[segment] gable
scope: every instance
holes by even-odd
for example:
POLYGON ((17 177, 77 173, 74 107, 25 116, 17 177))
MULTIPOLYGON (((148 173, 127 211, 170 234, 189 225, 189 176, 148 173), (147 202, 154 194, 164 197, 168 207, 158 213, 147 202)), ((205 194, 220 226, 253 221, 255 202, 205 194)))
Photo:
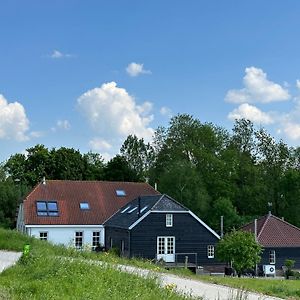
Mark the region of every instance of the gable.
POLYGON ((180 204, 176 201, 170 197, 166 195, 163 195, 159 200, 153 207, 152 210, 155 211, 189 211, 184 206, 180 204))

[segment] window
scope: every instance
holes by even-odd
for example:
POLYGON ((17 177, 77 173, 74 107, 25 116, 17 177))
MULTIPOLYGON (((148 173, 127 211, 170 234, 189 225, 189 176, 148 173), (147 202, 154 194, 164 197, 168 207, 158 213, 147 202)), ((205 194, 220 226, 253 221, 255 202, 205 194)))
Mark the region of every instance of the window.
POLYGON ((118 197, 122 197, 126 196, 126 192, 123 190, 116 190, 116 194, 118 197))
POLYGON ((36 202, 37 214, 39 216, 58 216, 58 206, 56 201, 38 201, 36 202))
POLYGON ((166 214, 166 227, 172 227, 173 225, 173 215, 171 214, 166 214))
POLYGON ((208 245, 207 248, 207 254, 208 258, 214 258, 214 245, 208 245))
POLYGON ((120 212, 123 213, 127 211, 131 206, 130 205, 128 206, 124 209, 120 212))
POLYGON ((100 243, 100 231, 95 231, 94 233, 93 231, 92 242, 92 250, 95 250, 96 248, 100 243))
POLYGON ((89 204, 88 202, 81 202, 80 205, 80 209, 83 210, 89 210, 90 209, 89 204))
POLYGON ((276 262, 276 257, 275 250, 270 250, 269 255, 269 263, 271 264, 275 264, 276 262))
POLYGON ((79 232, 75 232, 75 240, 74 242, 75 248, 80 249, 82 248, 83 244, 83 232, 81 231, 77 231, 79 232))
POLYGON ((140 212, 142 213, 143 212, 149 207, 147 206, 146 206, 142 208, 140 212))
POLYGON ((135 207, 133 208, 127 212, 129 214, 133 212, 133 211, 137 209, 137 207, 135 207))
POLYGON ((40 241, 41 240, 47 241, 48 239, 48 232, 41 232, 39 233, 40 237, 40 241))

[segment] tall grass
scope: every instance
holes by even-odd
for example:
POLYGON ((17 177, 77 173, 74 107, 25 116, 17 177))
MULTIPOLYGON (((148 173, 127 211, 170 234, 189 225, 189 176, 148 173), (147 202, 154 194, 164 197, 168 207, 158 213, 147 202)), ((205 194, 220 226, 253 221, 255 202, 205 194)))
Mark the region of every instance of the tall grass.
POLYGON ((142 278, 136 275, 123 273, 111 267, 107 264, 99 266, 92 265, 87 263, 81 259, 71 259, 75 257, 98 257, 98 256, 88 253, 51 245, 47 243, 25 236, 21 235, 17 232, 0 229, 0 249, 21 251, 25 244, 29 243, 31 247, 30 255, 21 259, 17 265, 4 271, 0 276, 0 299, 25 300, 72 299, 77 300, 110 299, 108 300, 121 299, 189 299, 189 297, 174 293, 173 289, 161 288, 154 277, 142 278))

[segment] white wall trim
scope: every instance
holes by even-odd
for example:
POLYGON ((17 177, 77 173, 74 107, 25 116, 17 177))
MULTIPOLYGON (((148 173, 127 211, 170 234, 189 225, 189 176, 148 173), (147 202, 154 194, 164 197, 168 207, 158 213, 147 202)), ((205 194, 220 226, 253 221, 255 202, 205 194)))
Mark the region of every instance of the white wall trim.
POLYGON ((131 225, 128 229, 131 230, 133 228, 145 218, 151 213, 151 210, 150 210, 146 213, 131 225))
POLYGON ((214 235, 219 239, 220 239, 220 236, 211 228, 198 217, 192 212, 190 211, 187 212, 191 215, 200 223, 214 235))
POLYGON ((105 227, 102 225, 97 224, 93 225, 25 225, 25 228, 92 228, 96 227, 103 228, 105 227))

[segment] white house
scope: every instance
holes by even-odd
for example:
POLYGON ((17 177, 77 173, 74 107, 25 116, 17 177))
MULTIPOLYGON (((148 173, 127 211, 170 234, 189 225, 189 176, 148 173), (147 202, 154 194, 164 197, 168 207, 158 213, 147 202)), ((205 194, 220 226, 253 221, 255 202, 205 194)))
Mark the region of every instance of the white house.
POLYGON ((17 229, 22 232, 42 240, 47 240, 55 244, 62 244, 68 246, 74 245, 75 247, 80 248, 84 245, 88 245, 94 248, 99 244, 104 245, 105 243, 104 222, 126 204, 137 197, 142 196, 159 194, 153 187, 146 183, 122 182, 90 181, 85 181, 45 180, 34 188, 20 205, 17 222, 17 229))

